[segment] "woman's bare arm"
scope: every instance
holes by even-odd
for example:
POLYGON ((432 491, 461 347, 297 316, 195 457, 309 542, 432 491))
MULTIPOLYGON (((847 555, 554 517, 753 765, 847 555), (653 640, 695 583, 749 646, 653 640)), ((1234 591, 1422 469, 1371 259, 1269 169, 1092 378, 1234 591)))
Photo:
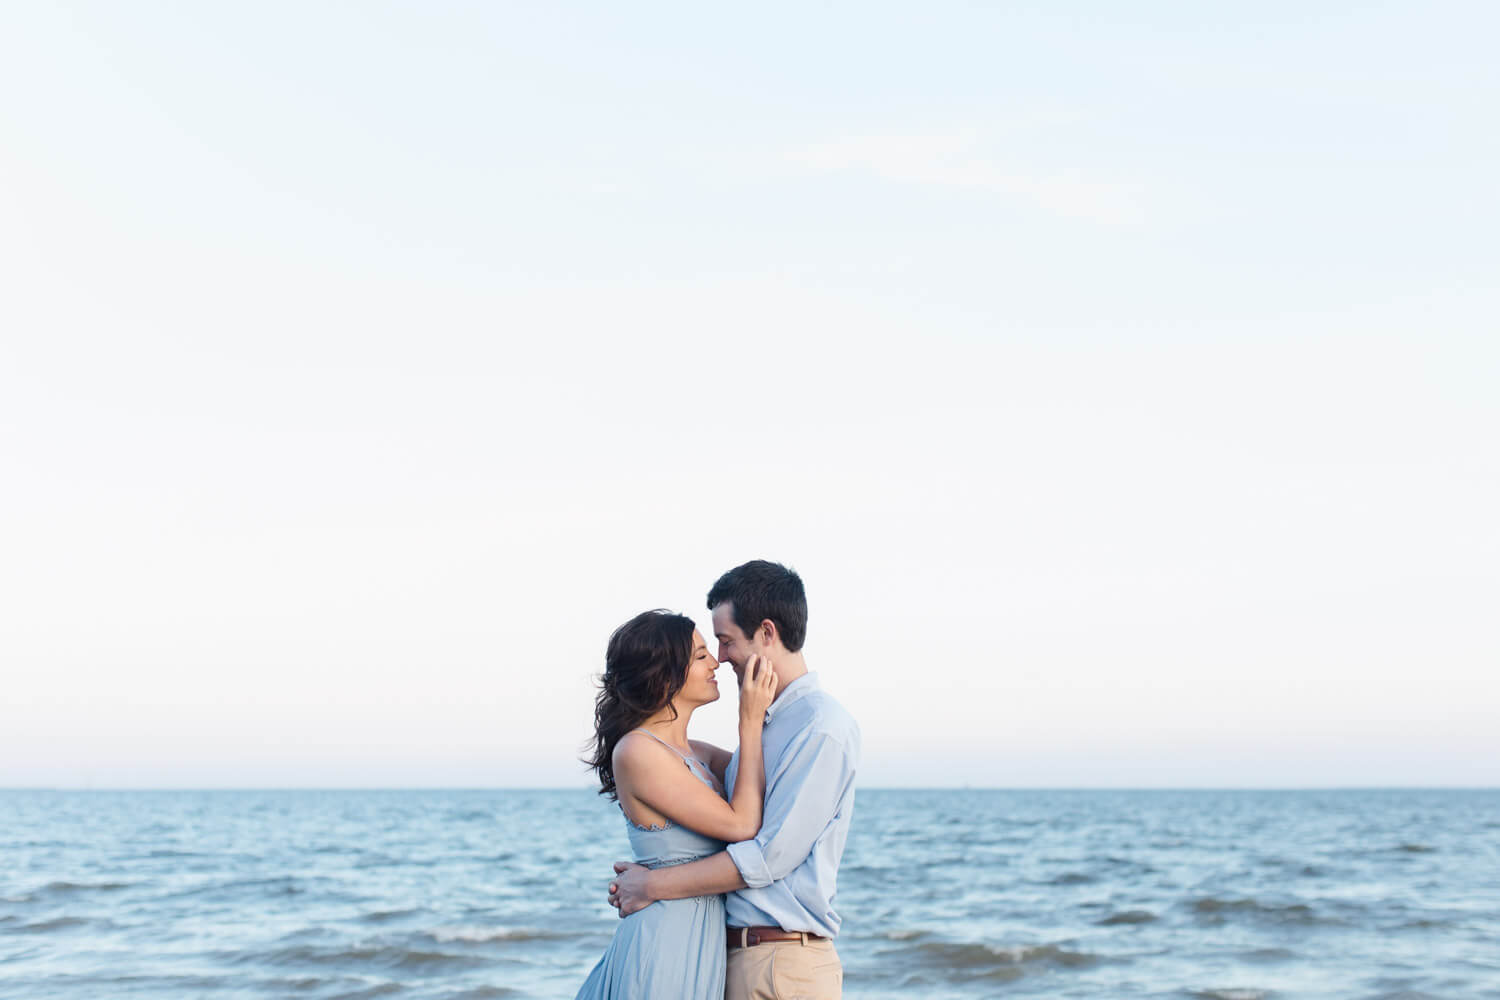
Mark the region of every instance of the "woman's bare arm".
POLYGON ((629 817, 636 802, 672 822, 717 839, 733 842, 753 838, 761 825, 765 785, 761 739, 765 711, 775 693, 776 679, 769 663, 752 661, 745 669, 740 694, 740 717, 741 763, 734 793, 728 802, 692 774, 678 755, 647 735, 628 734, 617 744, 614 754, 614 771, 623 808, 629 817))

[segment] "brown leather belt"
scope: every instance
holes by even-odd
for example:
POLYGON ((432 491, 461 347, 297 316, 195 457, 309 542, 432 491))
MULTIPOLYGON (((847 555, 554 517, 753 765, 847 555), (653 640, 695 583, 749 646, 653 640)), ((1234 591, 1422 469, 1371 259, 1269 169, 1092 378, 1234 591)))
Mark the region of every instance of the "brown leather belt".
POLYGON ((805 944, 810 941, 828 940, 823 936, 809 932, 787 931, 779 927, 756 926, 748 927, 732 927, 727 927, 727 947, 731 949, 754 946, 762 943, 773 942, 799 941, 805 944))

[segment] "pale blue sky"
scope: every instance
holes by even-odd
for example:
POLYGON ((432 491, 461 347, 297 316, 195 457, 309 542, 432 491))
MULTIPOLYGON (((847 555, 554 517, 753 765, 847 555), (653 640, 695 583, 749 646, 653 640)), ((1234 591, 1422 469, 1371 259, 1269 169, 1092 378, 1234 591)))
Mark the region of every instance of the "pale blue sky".
MULTIPOLYGON (((575 758, 608 630, 638 610, 663 604, 697 615, 714 576, 748 557, 781 558, 804 572, 813 603, 808 659, 865 724, 870 784, 1127 785, 1494 784, 1500 781, 1499 359, 1494 237, 1500 219, 1495 7, 1484 4, 786 5, 734 11, 683 6, 35 3, 0 12, 0 456, 1 785, 583 785, 575 758)), ((733 738, 733 711, 721 703, 698 719, 708 737, 733 738)))

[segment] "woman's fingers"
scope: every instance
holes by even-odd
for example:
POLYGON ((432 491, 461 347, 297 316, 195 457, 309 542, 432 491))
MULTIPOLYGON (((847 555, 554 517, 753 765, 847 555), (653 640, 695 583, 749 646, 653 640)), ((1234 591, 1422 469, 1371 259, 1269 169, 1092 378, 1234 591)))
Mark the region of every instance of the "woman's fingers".
POLYGON ((774 667, 769 659, 759 654, 751 654, 746 661, 740 680, 742 694, 765 698, 767 702, 773 697, 778 683, 774 667))

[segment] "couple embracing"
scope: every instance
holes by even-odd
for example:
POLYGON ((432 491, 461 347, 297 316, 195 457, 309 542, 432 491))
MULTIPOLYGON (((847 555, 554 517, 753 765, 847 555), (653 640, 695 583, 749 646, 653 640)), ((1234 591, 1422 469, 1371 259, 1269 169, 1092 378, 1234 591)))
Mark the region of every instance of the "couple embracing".
POLYGON ((624 814, 634 862, 616 864, 609 899, 623 917, 613 941, 578 993, 579 1000, 830 1000, 841 996, 842 968, 833 944, 841 921, 834 907, 838 867, 850 827, 861 736, 853 719, 820 685, 801 655, 808 613, 802 582, 796 573, 774 562, 752 561, 723 574, 707 595, 718 650, 715 657, 689 617, 661 611, 645 612, 620 627, 609 640, 602 686, 596 702, 594 752, 589 762, 624 814), (693 710, 720 697, 714 672, 727 661, 739 680, 739 748, 733 753, 688 737, 693 710))

